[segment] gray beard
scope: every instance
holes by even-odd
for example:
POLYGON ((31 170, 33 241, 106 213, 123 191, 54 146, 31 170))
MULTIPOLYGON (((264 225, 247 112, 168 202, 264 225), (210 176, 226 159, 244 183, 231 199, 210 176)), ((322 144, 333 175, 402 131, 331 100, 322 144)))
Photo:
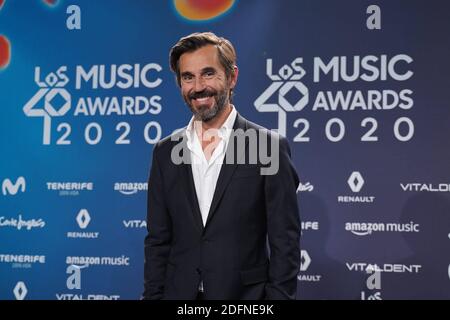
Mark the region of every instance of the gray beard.
POLYGON ((215 97, 215 101, 214 105, 210 108, 206 106, 201 106, 196 110, 189 102, 188 105, 192 112, 194 116, 194 120, 206 122, 210 121, 222 113, 227 103, 227 97, 228 91, 224 90, 224 91, 220 93, 215 97))

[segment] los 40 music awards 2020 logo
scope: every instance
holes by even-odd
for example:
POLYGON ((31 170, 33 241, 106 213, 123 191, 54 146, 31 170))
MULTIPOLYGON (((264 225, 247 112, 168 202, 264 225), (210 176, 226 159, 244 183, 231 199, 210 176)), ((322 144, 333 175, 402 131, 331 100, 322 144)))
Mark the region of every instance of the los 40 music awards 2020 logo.
MULTIPOLYGON (((157 63, 146 63, 148 64, 94 65, 87 67, 78 65, 71 69, 66 66, 61 66, 54 71, 45 75, 39 66, 35 66, 34 80, 39 89, 22 108, 27 117, 38 117, 43 118, 42 145, 70 145, 79 134, 72 134, 72 130, 80 130, 86 144, 95 145, 102 141, 104 136, 115 138, 114 143, 118 145, 128 145, 132 143, 130 136, 132 129, 131 120, 137 117, 157 116, 162 110, 161 96, 157 94, 149 96, 143 95, 141 88, 153 92, 163 83, 160 74, 162 67, 157 63), (115 123, 114 132, 107 135, 103 134, 106 124, 115 123), (58 121, 56 128, 57 140, 51 138, 54 131, 53 120, 58 121)), ((162 130, 158 121, 148 121, 143 129, 143 139, 150 144, 154 144, 161 138, 162 130)))

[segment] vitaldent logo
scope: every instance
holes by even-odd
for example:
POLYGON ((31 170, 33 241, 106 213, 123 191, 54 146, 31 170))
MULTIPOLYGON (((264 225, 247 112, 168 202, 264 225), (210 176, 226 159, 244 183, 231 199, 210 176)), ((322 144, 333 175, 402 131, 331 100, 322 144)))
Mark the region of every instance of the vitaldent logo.
MULTIPOLYGON (((359 193, 362 189, 365 183, 365 181, 362 175, 359 171, 352 172, 347 181, 347 183, 353 193, 359 193)), ((339 203, 373 203, 375 199, 375 196, 365 196, 355 195, 349 196, 351 195, 345 196, 341 195, 336 198, 339 203)))
POLYGON ((2 194, 6 196, 7 195, 16 195, 19 191, 23 193, 26 189, 26 183, 25 178, 21 176, 22 177, 18 177, 15 183, 11 183, 13 182, 11 180, 7 178, 3 180, 2 185, 2 194))
MULTIPOLYGON (((81 209, 78 213, 75 219, 80 229, 86 229, 89 225, 91 221, 91 216, 88 211, 87 209, 81 209)), ((72 232, 67 232, 67 237, 70 238, 87 238, 94 239, 99 237, 99 232, 80 232, 70 231, 72 232)))
POLYGON ((370 235, 376 232, 383 232, 406 233, 417 233, 421 231, 419 229, 420 225, 415 223, 413 221, 404 224, 398 223, 371 223, 349 222, 345 222, 345 230, 350 232, 358 236, 363 236, 370 235))
POLYGON ((303 62, 303 58, 297 57, 292 61, 290 65, 285 64, 278 70, 278 74, 273 74, 272 67, 272 59, 266 59, 266 75, 273 81, 271 85, 255 100, 254 105, 259 112, 278 112, 278 128, 277 132, 286 137, 287 112, 300 111, 306 106, 309 100, 309 92, 307 87, 300 81, 306 73, 301 65, 303 62), (297 102, 293 105, 287 100, 286 95, 293 89, 297 90, 300 96, 297 102), (271 97, 277 93, 278 103, 268 103, 271 97))
POLYGON ((88 191, 92 191, 94 190, 94 186, 93 182, 47 182, 46 185, 47 186, 47 190, 54 191, 58 191, 59 195, 62 196, 76 196, 80 194, 80 192, 88 191))
POLYGON ((13 290, 14 295, 17 301, 18 300, 24 300, 28 292, 27 288, 24 282, 19 280, 13 290))
MULTIPOLYGON (((413 90, 406 88, 399 90, 397 83, 394 88, 377 89, 382 85, 386 87, 385 83, 405 82, 413 77, 414 73, 411 69, 413 58, 406 54, 401 53, 396 55, 335 56, 328 58, 314 57, 310 60, 302 57, 295 57, 290 64, 280 64, 277 74, 274 70, 272 58, 266 59, 266 75, 272 82, 253 103, 258 112, 276 112, 278 116, 278 133, 286 137, 287 129, 287 113, 301 113, 302 117, 293 121, 293 127, 299 131, 294 138, 294 142, 310 142, 312 138, 308 134, 312 126, 310 122, 305 116, 312 112, 322 114, 358 112, 369 110, 378 113, 394 109, 409 110, 414 106, 413 90), (335 90, 336 84, 340 82, 351 83, 355 82, 355 87, 347 90, 335 90), (371 83, 375 84, 373 89, 361 90, 361 86, 365 88, 371 83), (311 70, 306 72, 306 65, 311 66, 311 70), (319 90, 328 86, 331 90, 319 90), (308 87, 303 83, 309 83, 308 87)), ((323 131, 327 140, 335 143, 342 141, 349 132, 342 118, 328 117, 323 131)), ((414 135, 414 122, 406 116, 395 119, 392 130, 394 138, 402 142, 409 141, 414 135)), ((376 129, 380 127, 376 118, 371 116, 363 119, 360 124, 366 132, 360 137, 360 142, 379 142, 376 129)))
POLYGON ((130 182, 116 182, 114 185, 114 190, 119 192, 122 194, 127 195, 131 195, 135 194, 140 191, 147 191, 148 187, 148 183, 130 182))
MULTIPOLYGON (((162 79, 158 76, 162 69, 158 63, 149 63, 145 65, 136 64, 108 65, 93 65, 88 67, 79 65, 70 70, 65 66, 61 66, 55 71, 41 77, 41 67, 35 66, 34 80, 39 89, 23 107, 24 114, 29 117, 43 117, 43 127, 42 144, 51 145, 52 120, 58 118, 70 121, 77 117, 88 118, 95 117, 97 121, 87 124, 80 136, 84 138, 86 144, 97 145, 102 139, 102 126, 98 121, 99 117, 143 116, 148 117, 148 113, 156 115, 162 111, 161 99, 160 95, 146 96, 108 96, 104 93, 96 94, 97 90, 124 89, 123 92, 129 93, 134 89, 142 87, 155 90, 162 83, 162 79), (70 79, 74 80, 74 87, 69 88, 70 79)), ((153 144, 160 140, 162 132, 160 124, 155 121, 150 121, 145 126, 143 135, 147 143, 153 144), (156 131, 155 137, 151 137, 150 132, 156 131)), ((72 145, 71 133, 77 131, 72 129, 71 122, 60 122, 56 128, 60 135, 56 141, 56 145, 72 145)), ((132 144, 128 136, 132 129, 130 123, 119 120, 115 128, 118 133, 114 143, 118 145, 132 144)), ((75 121, 78 130, 79 121, 75 121)))
POLYGON ((368 271, 373 272, 396 273, 419 273, 423 265, 414 265, 392 264, 381 264, 362 262, 347 262, 346 265, 349 271, 362 272, 366 272, 368 271))
POLYGON ((40 218, 38 219, 23 220, 21 213, 20 215, 19 213, 18 218, 7 218, 3 216, 0 216, 0 227, 12 227, 17 229, 18 230, 26 230, 28 231, 34 228, 43 228, 46 224, 44 220, 40 218))
POLYGON ((415 182, 413 183, 400 183, 401 189, 405 192, 450 192, 450 184, 448 183, 441 183, 437 184, 427 183, 421 183, 415 182))
POLYGON ((310 256, 308 252, 305 250, 301 250, 300 253, 301 262, 300 267, 300 271, 297 276, 298 281, 312 282, 316 282, 320 281, 322 275, 303 274, 300 273, 306 272, 309 268, 312 261, 310 256))
POLYGON ((125 228, 146 228, 147 226, 147 224, 145 220, 123 220, 123 224, 125 228))

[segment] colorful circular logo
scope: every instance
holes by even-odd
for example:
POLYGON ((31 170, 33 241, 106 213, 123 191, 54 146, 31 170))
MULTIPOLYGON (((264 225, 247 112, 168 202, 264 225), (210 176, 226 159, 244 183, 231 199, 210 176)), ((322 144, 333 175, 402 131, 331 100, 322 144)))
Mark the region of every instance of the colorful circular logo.
POLYGON ((5 69, 8 65, 10 61, 11 52, 11 48, 9 40, 3 35, 0 35, 0 70, 5 69))
POLYGON ((196 21, 203 21, 212 19, 220 16, 229 11, 235 2, 235 0, 174 0, 175 8, 180 15, 185 18, 189 20, 196 21))

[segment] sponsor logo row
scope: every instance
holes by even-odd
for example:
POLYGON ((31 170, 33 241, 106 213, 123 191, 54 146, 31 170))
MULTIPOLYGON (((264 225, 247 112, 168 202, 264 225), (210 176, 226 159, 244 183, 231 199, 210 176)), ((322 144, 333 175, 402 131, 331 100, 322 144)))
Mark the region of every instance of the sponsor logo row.
MULTIPOLYGON (((89 192, 94 191, 94 182, 66 182, 46 182, 45 187, 48 191, 57 192, 61 196, 74 196, 78 195, 82 192, 89 192)), ((7 196, 13 196, 26 191, 26 178, 20 175, 15 181, 8 178, 5 178, 2 183, 2 195, 7 196)), ((132 195, 143 191, 147 191, 148 187, 147 182, 115 182, 112 187, 113 190, 124 195, 132 195)))

